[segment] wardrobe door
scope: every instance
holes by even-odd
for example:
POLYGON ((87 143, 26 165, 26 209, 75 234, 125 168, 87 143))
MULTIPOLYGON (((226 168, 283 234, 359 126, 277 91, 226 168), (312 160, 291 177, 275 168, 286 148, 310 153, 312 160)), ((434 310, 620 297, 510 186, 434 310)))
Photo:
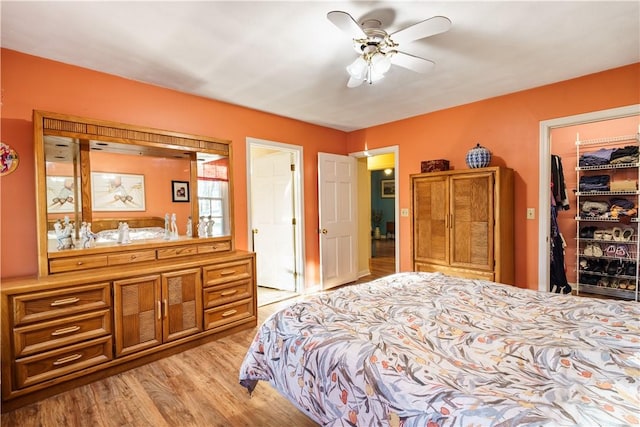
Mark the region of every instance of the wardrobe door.
POLYGON ((451 266, 491 271, 494 269, 494 172, 479 172, 451 176, 451 231, 450 262, 451 266))
POLYGON ((413 249, 415 263, 426 262, 447 265, 449 261, 449 213, 448 209, 449 203, 449 176, 436 176, 434 177, 421 177, 414 179, 412 191, 413 197, 413 249))

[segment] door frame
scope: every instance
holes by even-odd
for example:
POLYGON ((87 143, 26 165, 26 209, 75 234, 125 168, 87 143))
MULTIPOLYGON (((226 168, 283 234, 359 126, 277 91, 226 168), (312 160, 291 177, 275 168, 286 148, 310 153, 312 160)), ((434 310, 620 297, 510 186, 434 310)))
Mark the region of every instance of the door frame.
POLYGON ((293 228, 295 234, 294 239, 294 243, 296 248, 295 265, 297 274, 294 280, 294 284, 295 292, 300 293, 304 290, 305 276, 304 266, 305 254, 304 217, 303 213, 304 199, 304 191, 302 179, 304 175, 303 170, 303 146, 272 141, 250 137, 246 137, 246 162, 247 196, 247 235, 249 239, 248 245, 251 245, 252 233, 252 187, 251 172, 252 168, 251 157, 251 147, 257 147, 266 148, 272 150, 287 152, 293 154, 293 161, 295 168, 293 179, 294 211, 296 222, 293 228))
MULTIPOLYGON (((394 200, 395 205, 394 208, 394 220, 396 224, 395 243, 395 271, 399 273, 400 263, 401 232, 399 234, 399 199, 398 184, 400 175, 399 152, 399 146, 396 145, 367 150, 366 148, 364 151, 350 153, 347 155, 357 158, 363 158, 386 154, 394 154, 394 171, 395 180, 394 178, 395 194, 396 196, 394 200)), ((368 208, 370 211, 370 206, 368 208)))
POLYGON ((539 209, 538 220, 539 224, 538 273, 538 291, 549 292, 550 270, 549 246, 550 242, 550 202, 549 193, 542 190, 548 187, 551 180, 551 142, 550 137, 552 129, 578 125, 627 117, 636 115, 640 115, 640 103, 627 106, 597 111, 552 119, 540 122, 539 139, 539 209))

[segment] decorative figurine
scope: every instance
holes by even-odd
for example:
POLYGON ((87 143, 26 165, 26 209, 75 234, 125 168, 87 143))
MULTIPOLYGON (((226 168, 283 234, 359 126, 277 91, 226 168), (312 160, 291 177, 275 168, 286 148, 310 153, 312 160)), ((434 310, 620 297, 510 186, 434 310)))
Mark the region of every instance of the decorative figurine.
POLYGON ((209 215, 207 225, 207 236, 209 237, 213 237, 213 228, 215 221, 209 215))
POLYGON ((171 216, 171 224, 170 239, 173 240, 177 240, 178 238, 178 232, 177 225, 176 221, 177 221, 176 215, 174 212, 171 216))
POLYGON ((58 243, 57 249, 70 249, 75 247, 73 240, 73 235, 74 229, 73 225, 70 221, 68 216, 64 216, 64 228, 58 219, 54 225, 54 228, 56 232, 56 236, 58 243))
POLYGON ((164 240, 169 240, 171 236, 170 237, 170 232, 169 213, 166 213, 165 216, 164 236, 164 240))
POLYGON ((190 216, 188 216, 188 218, 186 226, 186 233, 187 237, 193 237, 193 228, 192 217, 190 216))
POLYGON ((198 237, 206 237, 206 224, 205 219, 202 215, 198 224, 198 237))
POLYGON ((79 235, 81 242, 82 247, 86 249, 88 242, 87 227, 87 223, 84 221, 82 221, 81 226, 79 231, 79 235))
POLYGON ((119 239, 118 243, 125 244, 131 243, 130 242, 129 228, 128 223, 124 222, 125 223, 120 223, 119 230, 119 239))
POLYGON ((94 247, 95 245, 95 239, 98 237, 97 234, 92 232, 92 225, 89 221, 89 223, 87 223, 86 231, 87 239, 87 245, 83 247, 94 247))

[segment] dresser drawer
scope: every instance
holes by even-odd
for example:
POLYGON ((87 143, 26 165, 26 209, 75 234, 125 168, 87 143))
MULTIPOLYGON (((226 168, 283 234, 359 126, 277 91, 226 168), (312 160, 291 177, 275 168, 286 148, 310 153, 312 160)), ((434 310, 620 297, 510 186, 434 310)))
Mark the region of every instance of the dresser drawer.
POLYGON ((86 313, 65 318, 20 327, 13 329, 15 357, 21 357, 40 352, 52 350, 56 348, 107 335, 111 333, 111 318, 109 309, 86 313))
POLYGON ((110 287, 109 283, 96 284, 38 292, 13 296, 12 298, 14 326, 26 323, 52 319, 58 317, 67 316, 92 310, 104 309, 111 306, 110 287))
POLYGON ((203 267, 203 286, 206 287, 241 279, 251 278, 253 274, 252 263, 250 258, 231 262, 218 264, 210 266, 203 267))
POLYGON ((87 256, 66 258, 52 259, 49 262, 49 267, 50 273, 57 273, 104 267, 108 265, 108 257, 105 255, 95 255, 91 256, 87 256))
POLYGON ((251 297, 253 293, 253 281, 250 279, 243 279, 245 280, 235 281, 221 285, 207 287, 203 291, 204 298, 203 305, 205 309, 221 305, 238 300, 251 297))
POLYGON ((21 388, 29 386, 102 363, 112 360, 112 338, 108 336, 56 350, 19 359, 15 363, 15 373, 16 387, 21 388))
POLYGON ((197 250, 198 254, 215 253, 215 252, 230 251, 231 249, 231 241, 217 241, 219 242, 214 242, 206 244, 198 245, 197 250))
POLYGON ((108 265, 112 266, 115 265, 129 264, 132 263, 148 261, 154 261, 156 258, 156 250, 148 250, 146 251, 127 252, 125 253, 108 255, 108 265))
POLYGON ((211 329, 219 327, 235 321, 254 316, 254 308, 253 299, 247 299, 206 310, 204 313, 204 321, 205 329, 211 329))
POLYGON ((187 246, 166 248, 158 249, 157 252, 157 259, 163 259, 172 258, 185 256, 194 255, 198 253, 198 248, 194 245, 192 246, 187 246))

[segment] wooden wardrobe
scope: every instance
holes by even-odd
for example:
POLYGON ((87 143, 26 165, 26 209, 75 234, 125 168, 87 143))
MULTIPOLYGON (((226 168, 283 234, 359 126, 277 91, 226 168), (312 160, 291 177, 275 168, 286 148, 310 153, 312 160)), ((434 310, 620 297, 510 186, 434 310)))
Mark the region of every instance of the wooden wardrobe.
POLYGON ((460 277, 482 279, 510 284, 514 284, 514 215, 513 170, 505 167, 482 168, 425 173, 411 175, 412 239, 412 258, 414 271, 439 272, 460 277))

